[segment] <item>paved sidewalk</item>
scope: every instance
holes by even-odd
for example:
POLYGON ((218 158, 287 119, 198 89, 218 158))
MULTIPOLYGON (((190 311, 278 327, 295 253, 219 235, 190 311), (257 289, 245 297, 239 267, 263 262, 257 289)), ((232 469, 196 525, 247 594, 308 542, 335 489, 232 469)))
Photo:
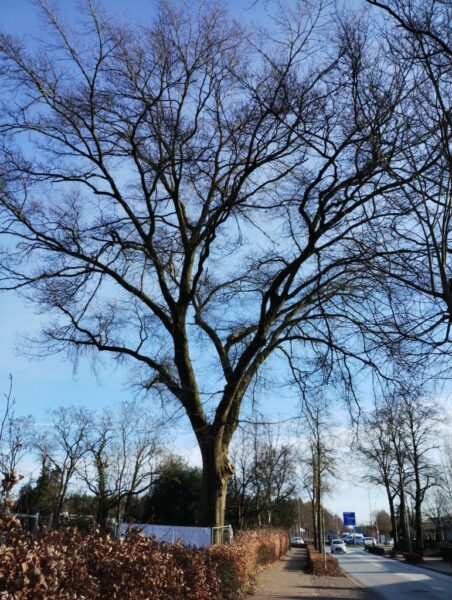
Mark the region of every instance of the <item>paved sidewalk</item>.
POLYGON ((320 600, 375 600, 375 596, 359 586, 347 577, 318 577, 303 573, 306 562, 306 550, 301 548, 294 548, 283 558, 259 576, 255 593, 251 600, 295 600, 307 598, 316 598, 320 600))

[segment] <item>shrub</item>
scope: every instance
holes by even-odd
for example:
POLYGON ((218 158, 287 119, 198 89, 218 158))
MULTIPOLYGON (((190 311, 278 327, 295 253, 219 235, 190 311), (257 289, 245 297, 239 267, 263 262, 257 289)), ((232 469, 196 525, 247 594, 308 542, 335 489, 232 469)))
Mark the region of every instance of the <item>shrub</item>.
POLYGON ((320 576, 324 575, 329 576, 342 576, 343 573, 336 558, 328 554, 325 555, 317 551, 313 545, 307 545, 308 553, 308 566, 309 570, 312 574, 320 576))
POLYGON ((13 519, 0 520, 0 596, 20 600, 72 600, 76 599, 105 600, 144 600, 150 598, 154 600, 236 600, 241 593, 250 589, 256 568, 278 558, 286 551, 288 543, 287 536, 280 531, 251 532, 241 535, 231 545, 204 549, 196 549, 161 543, 145 537, 138 531, 133 531, 128 539, 118 541, 96 531, 86 534, 74 530, 44 531, 40 540, 36 541, 13 519))
POLYGON ((380 545, 368 545, 364 547, 368 552, 379 555, 383 555, 383 556, 390 552, 390 548, 385 547, 380 545))
POLYGON ((438 545, 442 557, 444 560, 452 562, 452 543, 450 542, 442 542, 438 545))
POLYGON ((415 564, 424 562, 422 555, 419 554, 415 552, 412 552, 408 553, 404 553, 403 556, 406 562, 407 562, 415 564))
POLYGON ((441 558, 442 556, 441 550, 438 546, 434 546, 432 547, 428 547, 424 549, 424 557, 441 558))
POLYGON ((256 571, 260 568, 278 559, 287 551, 289 542, 287 534, 279 530, 259 530, 242 532, 236 536, 233 544, 222 546, 214 546, 208 550, 215 563, 220 582, 221 597, 227 599, 236 599, 238 593, 247 593, 251 592, 254 584, 256 571))

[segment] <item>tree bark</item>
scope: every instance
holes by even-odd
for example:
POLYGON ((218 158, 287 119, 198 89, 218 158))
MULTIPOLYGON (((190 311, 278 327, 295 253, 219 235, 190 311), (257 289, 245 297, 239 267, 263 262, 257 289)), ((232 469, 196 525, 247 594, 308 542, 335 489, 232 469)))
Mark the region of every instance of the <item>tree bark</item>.
POLYGON ((389 490, 387 490, 388 494, 388 500, 390 511, 391 522, 393 539, 394 539, 394 548, 397 549, 398 545, 398 535, 396 517, 395 509, 394 504, 394 498, 392 495, 389 490))
MULTIPOLYGON (((228 481, 233 472, 233 468, 227 456, 227 445, 224 443, 222 434, 212 435, 211 427, 203 434, 198 434, 198 439, 201 451, 203 464, 202 483, 202 496, 201 503, 202 507, 203 525, 210 527, 224 527, 225 523, 225 516, 228 481)), ((221 535, 219 530, 215 530, 213 538, 214 543, 221 543, 221 535)))
POLYGON ((412 552, 412 548, 410 532, 409 528, 407 525, 407 514, 406 499, 403 481, 401 479, 400 502, 400 517, 401 525, 403 550, 408 553, 412 552))
POLYGON ((315 489, 314 492, 312 500, 312 508, 313 530, 313 539, 314 545, 317 550, 318 546, 318 537, 317 531, 318 533, 317 520, 316 504, 315 499, 315 489))
POLYGON ((422 499, 420 489, 420 481, 416 480, 415 508, 415 521, 416 543, 416 552, 422 555, 424 551, 423 535, 422 518, 422 499))

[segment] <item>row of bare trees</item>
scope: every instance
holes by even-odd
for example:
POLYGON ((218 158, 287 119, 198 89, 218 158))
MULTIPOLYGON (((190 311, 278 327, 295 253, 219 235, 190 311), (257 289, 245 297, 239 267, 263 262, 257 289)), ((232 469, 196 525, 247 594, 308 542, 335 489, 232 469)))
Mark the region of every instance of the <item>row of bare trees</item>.
POLYGON ((367 480, 373 484, 385 486, 390 512, 393 531, 396 547, 412 552, 412 537, 410 531, 410 503, 413 508, 413 518, 415 546, 415 551, 422 555, 424 548, 423 522, 424 518, 423 508, 427 493, 433 488, 440 488, 442 481, 441 471, 437 454, 440 429, 440 412, 438 406, 430 399, 416 390, 394 389, 379 401, 374 410, 366 419, 360 431, 358 448, 367 467, 367 480))
POLYGON ((9 510, 13 507, 12 488, 19 482, 19 464, 25 457, 29 459, 28 470, 37 460, 41 465, 41 477, 47 473, 53 484, 53 491, 48 508, 54 524, 58 523, 64 513, 68 496, 77 489, 93 496, 95 500, 95 521, 104 528, 109 517, 115 517, 118 521, 129 518, 133 499, 148 492, 156 480, 158 468, 163 456, 163 447, 161 439, 161 425, 143 404, 135 401, 123 403, 117 407, 98 412, 79 407, 58 408, 50 413, 48 423, 35 426, 32 417, 22 418, 14 417, 11 387, 6 397, 6 409, 0 434, 0 466, 3 477, 3 508, 9 510))
POLYGON ((325 520, 325 499, 329 490, 329 484, 332 476, 337 476, 336 467, 337 452, 334 447, 334 441, 331 431, 331 418, 325 398, 317 396, 312 403, 305 403, 304 418, 304 435, 307 442, 302 446, 301 475, 302 485, 309 498, 312 511, 312 528, 314 545, 319 552, 325 552, 326 525, 325 520))
POLYGON ((293 502, 297 492, 297 477, 298 457, 292 440, 281 439, 281 433, 267 424, 261 425, 256 423, 242 428, 232 448, 231 459, 234 465, 234 473, 230 479, 228 493, 228 515, 240 530, 256 526, 281 526, 290 527, 294 520, 294 509, 293 502))
POLYGON ((5 242, 0 258, 1 288, 21 292, 49 316, 39 340, 39 352, 67 352, 70 356, 108 354, 139 367, 130 371, 145 390, 157 389, 165 400, 183 407, 199 445, 203 461, 204 517, 206 525, 223 525, 228 482, 234 470, 228 454, 244 400, 258 381, 261 369, 279 356, 298 363, 306 381, 320 370, 350 388, 357 368, 369 367, 384 375, 387 355, 428 368, 428 356, 436 356, 436 367, 449 358, 452 305, 449 242, 451 217, 450 4, 439 0, 397 0, 390 4, 369 0, 370 12, 338 11, 333 3, 297 0, 269 16, 270 32, 237 24, 219 6, 201 2, 195 11, 180 3, 161 2, 147 27, 115 22, 92 0, 83 2, 81 23, 77 32, 44 0, 37 1, 50 35, 36 51, 5 32, 0 34, 0 79, 3 101, 0 108, 0 230, 5 242))
POLYGON ((439 462, 439 470, 440 474, 439 481, 439 485, 435 488, 434 493, 429 496, 426 503, 425 514, 434 525, 436 532, 436 539, 442 541, 447 540, 447 532, 452 529, 452 445, 450 437, 444 440, 440 447, 441 459, 439 462))

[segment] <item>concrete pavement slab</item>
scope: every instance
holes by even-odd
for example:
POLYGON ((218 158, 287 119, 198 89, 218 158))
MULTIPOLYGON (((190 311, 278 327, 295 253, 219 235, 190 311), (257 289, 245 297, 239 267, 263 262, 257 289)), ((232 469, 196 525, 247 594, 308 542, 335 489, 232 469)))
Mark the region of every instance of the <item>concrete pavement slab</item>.
POLYGON ((288 554, 259 576, 253 600, 293 600, 313 598, 320 600, 375 600, 375 596, 364 589, 347 577, 319 577, 310 575, 303 572, 306 565, 306 549, 294 548, 288 554))

